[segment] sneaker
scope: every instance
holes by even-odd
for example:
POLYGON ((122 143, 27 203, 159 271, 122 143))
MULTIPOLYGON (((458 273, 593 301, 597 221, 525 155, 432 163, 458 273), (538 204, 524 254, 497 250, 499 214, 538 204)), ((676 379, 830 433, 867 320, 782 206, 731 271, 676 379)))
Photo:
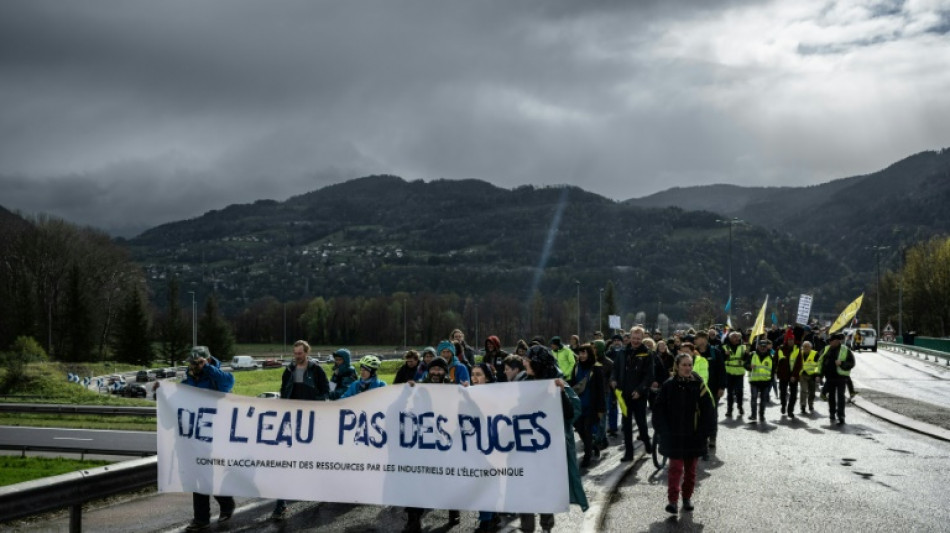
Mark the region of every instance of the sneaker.
POLYGON ((756 416, 753 412, 753 414, 750 414, 748 418, 750 421, 754 421, 756 420, 756 416))
POLYGON ((677 506, 675 503, 668 503, 665 508, 665 510, 669 513, 673 514, 677 514, 678 513, 677 506))
POLYGON ((184 530, 189 532, 196 531, 203 531, 209 529, 211 523, 205 522, 200 522, 193 520, 184 530))
POLYGON ((691 499, 685 498, 683 500, 683 510, 686 511, 693 511, 694 507, 691 503, 691 499))
POLYGON ((228 512, 222 512, 220 513, 217 521, 218 523, 222 523, 226 522, 232 518, 233 514, 233 510, 232 510, 228 512))
POLYGON ((282 508, 280 509, 275 509, 270 516, 271 520, 280 521, 284 520, 286 513, 286 508, 282 508))

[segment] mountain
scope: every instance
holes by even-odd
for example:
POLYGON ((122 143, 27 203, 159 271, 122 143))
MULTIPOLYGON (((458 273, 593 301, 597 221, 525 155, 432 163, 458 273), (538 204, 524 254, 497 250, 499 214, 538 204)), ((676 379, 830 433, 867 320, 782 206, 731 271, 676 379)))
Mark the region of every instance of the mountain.
POLYGON ((875 247, 889 247, 881 259, 891 266, 897 266, 900 247, 934 236, 950 234, 950 216, 946 208, 950 195, 950 148, 922 152, 906 158, 875 173, 835 180, 824 184, 805 187, 742 187, 730 185, 716 185, 669 189, 646 197, 628 200, 627 205, 659 207, 675 206, 689 210, 706 210, 727 217, 738 217, 747 222, 785 233, 794 238, 816 243, 843 258, 849 267, 859 272, 875 270, 875 247))
MULTIPOLYGON (((448 293, 478 297, 497 292, 527 300, 536 292, 572 300, 579 281, 584 290, 594 292, 612 280, 622 309, 656 309, 659 304, 672 316, 705 297, 721 309, 729 290, 729 229, 716 223, 717 214, 670 208, 646 208, 619 203, 575 187, 518 187, 510 191, 479 180, 410 182, 392 175, 366 177, 327 187, 280 202, 265 200, 209 212, 198 218, 158 226, 127 242, 136 258, 147 268, 154 302, 162 302, 166 277, 179 275, 183 287, 215 288, 224 309, 237 311, 255 299, 270 296, 287 301, 323 296, 375 296, 395 293, 448 293)), ((763 294, 786 295, 824 290, 828 307, 852 294, 865 280, 856 278, 835 258, 814 246, 751 224, 734 241, 732 287, 735 297, 761 301, 763 294)))

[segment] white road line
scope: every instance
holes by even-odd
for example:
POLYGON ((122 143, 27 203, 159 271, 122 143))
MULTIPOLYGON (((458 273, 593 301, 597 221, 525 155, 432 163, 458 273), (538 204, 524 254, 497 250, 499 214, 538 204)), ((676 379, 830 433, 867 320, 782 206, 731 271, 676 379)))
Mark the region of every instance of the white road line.
POLYGON ((85 441, 91 441, 95 439, 90 438, 86 438, 64 437, 54 437, 53 440, 64 440, 85 441))

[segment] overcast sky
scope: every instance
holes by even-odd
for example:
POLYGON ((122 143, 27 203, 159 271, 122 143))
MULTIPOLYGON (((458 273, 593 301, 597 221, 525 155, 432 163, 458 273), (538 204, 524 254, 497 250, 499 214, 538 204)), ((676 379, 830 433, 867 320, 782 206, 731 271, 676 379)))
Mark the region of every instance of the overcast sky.
POLYGON ((677 186, 718 183, 746 185, 812 184, 874 171, 913 153, 950 146, 950 0, 819 1, 661 0, 639 1, 306 1, 4 0, 0 5, 0 205, 28 213, 43 212, 126 236, 162 223, 261 198, 283 199, 334 183, 374 173, 396 174, 408 179, 482 179, 501 186, 569 184, 621 200, 677 186))

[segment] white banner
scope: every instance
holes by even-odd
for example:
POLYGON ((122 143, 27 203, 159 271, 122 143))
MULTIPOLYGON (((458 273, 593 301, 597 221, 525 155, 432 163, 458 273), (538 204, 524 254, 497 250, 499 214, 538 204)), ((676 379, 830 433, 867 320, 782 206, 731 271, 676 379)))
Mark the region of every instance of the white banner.
POLYGON ((609 315, 609 327, 612 329, 621 329, 621 319, 619 315, 609 315))
POLYGON ((419 507, 479 511, 553 513, 568 511, 569 499, 564 427, 560 395, 553 380, 480 385, 466 388, 453 385, 384 386, 335 403, 253 398, 164 382, 158 390, 158 486, 160 492, 198 492, 208 494, 419 507))
POLYGON ((808 319, 810 315, 812 306, 812 301, 813 297, 811 295, 804 294, 800 295, 796 322, 803 325, 808 324, 808 319))

